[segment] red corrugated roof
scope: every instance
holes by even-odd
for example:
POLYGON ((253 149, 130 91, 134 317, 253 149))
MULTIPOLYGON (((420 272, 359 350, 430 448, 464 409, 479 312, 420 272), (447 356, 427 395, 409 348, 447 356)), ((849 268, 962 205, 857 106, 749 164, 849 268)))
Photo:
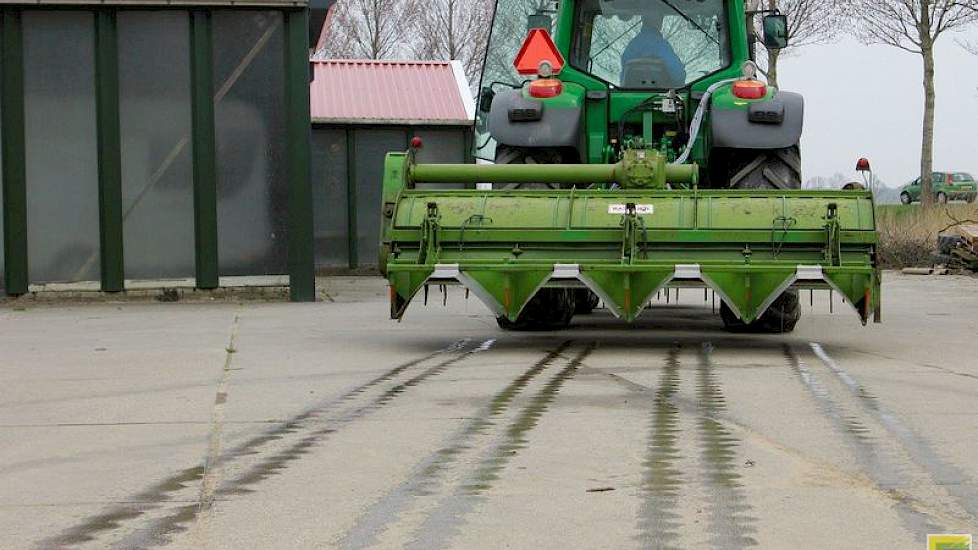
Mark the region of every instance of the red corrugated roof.
POLYGON ((422 124, 469 124, 474 117, 474 107, 465 76, 459 62, 346 60, 313 60, 314 79, 310 89, 312 121, 329 123, 422 124))

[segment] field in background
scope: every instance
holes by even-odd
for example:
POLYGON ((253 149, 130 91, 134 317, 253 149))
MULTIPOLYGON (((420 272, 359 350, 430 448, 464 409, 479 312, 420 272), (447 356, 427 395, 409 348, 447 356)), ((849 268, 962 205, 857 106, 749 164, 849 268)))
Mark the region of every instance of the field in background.
POLYGON ((978 223, 978 204, 956 203, 927 209, 921 208, 919 204, 907 205, 878 205, 877 210, 877 220, 879 232, 881 261, 884 268, 923 267, 932 265, 937 248, 937 236, 940 231, 957 221, 971 220, 972 223, 978 223))

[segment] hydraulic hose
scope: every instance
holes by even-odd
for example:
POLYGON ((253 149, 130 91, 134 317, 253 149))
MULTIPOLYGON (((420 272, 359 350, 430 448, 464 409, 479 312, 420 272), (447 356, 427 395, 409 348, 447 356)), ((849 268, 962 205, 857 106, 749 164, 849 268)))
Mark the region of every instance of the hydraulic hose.
POLYGON ((689 129, 690 137, 686 146, 680 156, 675 160, 674 164, 687 164, 692 153, 693 148, 698 137, 706 111, 709 105, 709 101, 714 92, 721 87, 739 80, 735 78, 720 81, 710 86, 705 92, 695 113, 689 129))

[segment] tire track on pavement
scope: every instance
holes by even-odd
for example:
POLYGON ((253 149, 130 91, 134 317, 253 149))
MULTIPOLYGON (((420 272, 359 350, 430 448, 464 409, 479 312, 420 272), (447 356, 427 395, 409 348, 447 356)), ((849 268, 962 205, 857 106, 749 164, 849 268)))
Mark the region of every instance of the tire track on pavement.
POLYGON ((931 515, 923 511, 924 505, 914 497, 905 493, 901 488, 908 473, 900 466, 900 461, 873 436, 872 431, 865 423, 834 398, 828 389, 811 369, 798 355, 792 346, 785 344, 783 350, 786 361, 815 403, 817 410, 831 422, 847 443, 861 469, 878 488, 890 497, 899 518, 908 532, 920 538, 921 534, 943 532, 931 515))
POLYGON ((677 467, 681 454, 678 446, 679 426, 679 408, 673 400, 680 388, 680 365, 679 356, 682 348, 677 344, 669 352, 653 399, 648 431, 647 455, 643 463, 644 471, 641 488, 643 497, 638 524, 640 533, 638 540, 643 548, 662 550, 678 549, 679 531, 681 524, 681 517, 677 510, 684 477, 677 467))
MULTIPOLYGON (((269 456, 265 453, 241 474, 226 481, 218 490, 218 494, 228 497, 253 492, 253 486, 258 484, 288 468, 291 463, 301 458, 326 441, 330 435, 340 430, 354 421, 362 418, 388 405, 397 397, 427 380, 443 373, 450 367, 476 354, 489 351, 496 339, 490 339, 473 348, 440 362, 422 371, 410 379, 392 386, 364 405, 355 407, 335 417, 321 419, 318 423, 325 426, 309 431, 304 437, 269 456)), ((171 542, 172 537, 187 530, 186 524, 197 518, 198 507, 185 505, 169 515, 153 521, 117 543, 112 547, 122 550, 163 546, 171 542)))
MULTIPOLYGON (((828 419, 852 452, 864 474, 855 474, 834 464, 811 463, 819 467, 834 470, 857 486, 868 481, 874 493, 890 501, 906 529, 914 534, 941 532, 946 530, 935 518, 947 517, 943 510, 902 491, 900 487, 908 477, 906 472, 899 468, 886 447, 880 445, 870 426, 849 408, 835 401, 828 390, 811 370, 795 353, 790 345, 782 345, 781 349, 788 365, 813 401, 818 411, 828 419)), ((657 389, 603 369, 585 365, 582 370, 602 374, 610 380, 653 402, 663 390, 661 386, 657 389)), ((689 415, 696 416, 702 399, 693 400, 677 393, 672 399, 681 416, 689 415)), ((748 434, 753 433, 751 429, 728 417, 724 407, 716 410, 713 418, 718 422, 723 422, 727 430, 743 430, 748 434)), ((776 446, 778 450, 805 460, 811 460, 808 456, 793 449, 776 446)), ((642 548, 654 547, 643 543, 642 548)), ((689 496, 684 490, 683 497, 689 496)))
POLYGON ((338 546, 345 549, 367 548, 374 545, 379 534, 386 530, 389 525, 398 521, 401 515, 417 498, 435 495, 447 471, 455 466, 460 456, 475 445, 475 441, 488 435, 488 431, 495 426, 498 419, 509 410, 515 398, 525 390, 531 382, 551 366, 573 342, 567 341, 541 359, 491 398, 489 402, 454 434, 448 438, 445 445, 420 462, 414 469, 417 473, 386 494, 358 517, 355 525, 340 538, 338 546))
POLYGON ((714 349, 712 343, 705 343, 700 350, 696 381, 699 415, 697 424, 701 443, 700 467, 706 474, 706 483, 714 499, 708 506, 708 523, 714 548, 739 549, 758 545, 752 535, 757 531, 753 525, 757 520, 752 515, 752 508, 748 502, 737 467, 737 450, 740 442, 721 422, 720 417, 726 410, 725 398, 713 362, 714 349))
POLYGON ((882 406, 878 398, 863 385, 858 382, 817 343, 811 343, 811 349, 819 359, 846 387, 866 414, 883 427, 886 432, 898 442, 917 466, 923 470, 933 483, 942 488, 956 501, 973 525, 978 525, 978 486, 963 470, 941 458, 934 450, 930 443, 912 430, 897 417, 882 406))
MULTIPOLYGON (((146 488, 123 499, 128 504, 111 506, 39 542, 35 547, 39 549, 56 548, 70 548, 94 541, 102 535, 118 530, 148 513, 161 508, 169 501, 197 501, 197 495, 184 499, 176 498, 177 494, 197 488, 203 477, 205 469, 202 464, 183 469, 146 488)), ((296 432, 306 424, 348 403, 356 400, 377 387, 394 380, 406 372, 435 359, 442 355, 462 352, 468 344, 468 339, 455 342, 445 348, 403 363, 350 390, 335 398, 327 400, 302 412, 254 437, 224 452, 215 464, 225 465, 234 463, 243 457, 260 453, 263 448, 296 432)))
POLYGON ((442 499, 427 516, 411 541, 402 547, 409 549, 430 550, 450 547, 451 541, 457 534, 466 516, 481 502, 513 458, 528 445, 528 436, 547 412, 564 384, 578 372, 583 362, 597 347, 592 343, 576 355, 539 390, 533 394, 527 405, 522 408, 514 419, 505 429, 497 442, 484 453, 469 475, 460 480, 449 495, 442 499))
POLYGON ((716 548, 745 548, 758 545, 754 538, 756 520, 740 480, 736 452, 739 442, 727 426, 739 426, 726 416, 725 399, 712 362, 713 347, 711 343, 700 344, 699 360, 695 370, 695 398, 682 395, 680 391, 682 380, 681 344, 677 342, 668 355, 657 389, 604 369, 587 366, 588 371, 598 373, 650 402, 652 409, 649 457, 643 464, 646 469, 642 490, 644 499, 639 520, 639 543, 642 548, 671 549, 683 548, 680 544, 683 524, 679 509, 683 499, 713 497, 707 504, 708 520, 706 529, 700 528, 696 517, 687 517, 687 535, 709 530, 711 545, 716 548), (683 417, 695 419, 691 424, 698 437, 699 456, 691 466, 704 474, 683 473, 678 465, 685 460, 682 449, 683 417), (648 480, 656 478, 659 486, 649 491, 648 480), (693 492, 693 485, 704 484, 702 495, 693 492))

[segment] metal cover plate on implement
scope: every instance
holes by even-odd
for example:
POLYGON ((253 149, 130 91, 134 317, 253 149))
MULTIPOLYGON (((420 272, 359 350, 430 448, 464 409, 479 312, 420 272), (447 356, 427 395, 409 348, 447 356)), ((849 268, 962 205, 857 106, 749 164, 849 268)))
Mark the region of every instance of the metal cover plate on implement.
POLYGON ((745 324, 758 319, 782 293, 791 288, 824 288, 841 292, 865 322, 879 315, 880 296, 876 254, 877 237, 872 193, 864 191, 684 190, 418 190, 402 183, 410 166, 394 153, 388 162, 382 235, 381 267, 391 283, 392 317, 399 320, 418 291, 426 284, 462 284, 498 315, 514 321, 540 288, 576 286, 593 290, 616 316, 632 322, 644 311, 655 293, 672 286, 696 286, 712 288, 745 324))

